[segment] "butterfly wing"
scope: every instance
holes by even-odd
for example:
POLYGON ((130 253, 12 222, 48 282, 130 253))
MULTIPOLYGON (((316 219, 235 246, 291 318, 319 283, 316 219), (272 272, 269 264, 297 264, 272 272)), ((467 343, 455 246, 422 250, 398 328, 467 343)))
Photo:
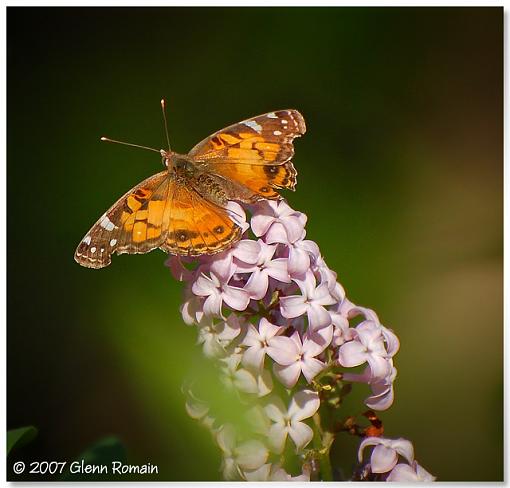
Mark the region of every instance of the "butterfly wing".
POLYGON ((182 185, 176 185, 171 200, 172 206, 166 239, 160 247, 166 252, 177 255, 190 256, 196 256, 204 254, 214 254, 225 249, 241 238, 242 230, 233 220, 226 209, 207 200, 194 190, 182 185))
POLYGON ((123 196, 97 221, 77 247, 74 259, 82 266, 93 268, 100 268, 110 265, 113 252, 120 254, 125 253, 136 254, 145 253, 158 248, 175 255, 195 256, 220 252, 241 238, 242 230, 232 219, 227 210, 205 199, 195 191, 176 182, 166 170, 145 180, 123 196))
POLYGON ((280 188, 295 189, 297 173, 290 159, 294 154, 293 140, 306 132, 306 126, 302 116, 297 110, 282 110, 261 115, 230 126, 217 132, 194 147, 189 154, 203 170, 215 174, 242 185, 250 190, 249 198, 244 195, 237 199, 252 202, 262 199, 279 199, 279 195, 275 190, 280 188))
POLYGON ((163 171, 141 182, 122 197, 97 221, 77 247, 75 254, 75 260, 82 266, 93 268, 101 268, 110 264, 112 253, 146 253, 160 246, 165 241, 167 232, 167 224, 171 208, 169 198, 175 184, 169 176, 168 171, 163 171))

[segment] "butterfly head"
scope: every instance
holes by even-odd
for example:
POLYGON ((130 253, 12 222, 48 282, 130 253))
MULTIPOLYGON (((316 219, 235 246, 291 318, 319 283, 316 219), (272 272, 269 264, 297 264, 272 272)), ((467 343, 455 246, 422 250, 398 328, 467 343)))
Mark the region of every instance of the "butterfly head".
POLYGON ((192 178, 196 172, 196 168, 194 164, 191 159, 187 156, 175 153, 174 152, 162 151, 162 155, 164 153, 164 163, 168 170, 174 177, 178 179, 185 180, 192 178))

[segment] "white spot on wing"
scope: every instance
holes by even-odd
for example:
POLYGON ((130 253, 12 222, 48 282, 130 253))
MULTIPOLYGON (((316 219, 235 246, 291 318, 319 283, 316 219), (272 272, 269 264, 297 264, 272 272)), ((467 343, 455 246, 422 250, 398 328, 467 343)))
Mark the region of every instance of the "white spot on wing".
POLYGON ((279 117, 273 112, 271 112, 267 114, 267 117, 270 118, 275 119, 279 117))
POLYGON ((245 125, 251 128, 260 134, 262 130, 262 126, 256 122, 252 120, 244 122, 244 126, 245 125))
POLYGON ((91 242, 91 238, 88 234, 83 240, 83 242, 87 245, 89 245, 91 242))
POLYGON ((276 130, 272 133, 276 136, 280 136, 282 133, 281 131, 277 130, 276 130))
POLYGON ((92 247, 91 249, 91 253, 94 254, 96 251, 96 247, 92 247))
POLYGON ((110 242, 110 246, 112 246, 112 247, 116 245, 117 241, 116 239, 112 239, 110 242))
POLYGON ((282 124, 286 124, 289 122, 287 120, 283 119, 281 120, 282 124))
POLYGON ((115 226, 110 220, 107 215, 101 220, 100 225, 101 227, 108 231, 112 231, 115 227, 115 226))

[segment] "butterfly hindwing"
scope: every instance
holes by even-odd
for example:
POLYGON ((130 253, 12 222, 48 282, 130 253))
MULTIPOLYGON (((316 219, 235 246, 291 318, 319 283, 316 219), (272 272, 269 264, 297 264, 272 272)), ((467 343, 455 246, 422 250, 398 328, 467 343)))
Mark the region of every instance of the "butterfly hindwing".
POLYGON ((251 197, 245 200, 251 202, 261 199, 276 199, 281 198, 276 190, 283 187, 294 191, 297 173, 291 161, 294 152, 293 139, 305 133, 306 127, 302 116, 297 110, 282 110, 261 115, 230 126, 214 134, 194 147, 189 154, 206 170, 243 185, 251 190, 251 197))
POLYGON ((241 237, 242 229, 233 221, 227 210, 207 200, 193 190, 183 186, 176 186, 175 192, 172 198, 172 211, 168 225, 168 231, 165 242, 161 245, 161 249, 171 254, 187 256, 196 256, 204 254, 214 254, 223 250, 241 237))
POLYGON ((110 264, 112 253, 146 253, 158 247, 164 242, 166 235, 166 223, 169 219, 170 206, 169 197, 170 190, 174 185, 167 171, 163 171, 145 180, 124 195, 97 221, 77 247, 75 254, 75 260, 81 265, 92 268, 101 268, 110 264))

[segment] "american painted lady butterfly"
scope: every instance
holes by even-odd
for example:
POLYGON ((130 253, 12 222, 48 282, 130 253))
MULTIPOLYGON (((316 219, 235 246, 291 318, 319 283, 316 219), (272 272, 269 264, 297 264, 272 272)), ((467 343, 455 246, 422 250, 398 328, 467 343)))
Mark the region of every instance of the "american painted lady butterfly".
POLYGON ((112 253, 146 253, 157 248, 174 255, 195 256, 220 252, 241 238, 242 230, 226 209, 229 200, 251 203, 264 199, 276 200, 282 198, 276 190, 282 188, 295 190, 297 173, 291 161, 294 152, 293 139, 305 133, 306 127, 302 116, 297 110, 279 110, 248 119, 217 132, 196 145, 186 156, 169 150, 159 150, 167 169, 146 179, 124 195, 96 222, 77 247, 74 258, 80 265, 91 268, 101 268, 110 264, 112 253))

